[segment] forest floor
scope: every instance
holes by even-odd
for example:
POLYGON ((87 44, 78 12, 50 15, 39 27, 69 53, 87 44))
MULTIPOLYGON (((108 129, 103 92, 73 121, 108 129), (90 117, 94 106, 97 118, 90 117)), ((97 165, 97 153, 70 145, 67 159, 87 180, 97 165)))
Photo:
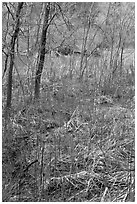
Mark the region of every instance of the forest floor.
POLYGON ((128 98, 124 97, 119 98, 115 98, 111 95, 105 95, 95 90, 87 90, 79 87, 78 89, 63 85, 60 85, 53 88, 49 86, 43 89, 41 99, 35 103, 29 102, 24 105, 15 105, 12 111, 9 119, 3 122, 3 201, 8 201, 13 202, 18 201, 29 202, 33 201, 54 202, 56 201, 73 202, 131 202, 135 201, 135 100, 134 96, 128 98))

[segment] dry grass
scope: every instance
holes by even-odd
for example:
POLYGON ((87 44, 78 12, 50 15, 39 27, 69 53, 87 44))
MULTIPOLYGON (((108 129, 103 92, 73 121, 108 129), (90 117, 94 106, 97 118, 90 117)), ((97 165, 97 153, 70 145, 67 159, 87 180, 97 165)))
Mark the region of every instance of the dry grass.
POLYGON ((72 202, 76 201, 83 202, 96 202, 120 202, 135 201, 135 143, 134 98, 131 98, 123 103, 117 102, 110 96, 101 96, 99 92, 93 94, 91 90, 86 90, 87 87, 81 85, 70 86, 70 84, 57 86, 57 84, 52 87, 49 87, 39 102, 32 104, 32 103, 20 108, 19 106, 14 111, 5 127, 6 129, 3 141, 3 201, 42 201, 46 202, 63 201, 72 202))

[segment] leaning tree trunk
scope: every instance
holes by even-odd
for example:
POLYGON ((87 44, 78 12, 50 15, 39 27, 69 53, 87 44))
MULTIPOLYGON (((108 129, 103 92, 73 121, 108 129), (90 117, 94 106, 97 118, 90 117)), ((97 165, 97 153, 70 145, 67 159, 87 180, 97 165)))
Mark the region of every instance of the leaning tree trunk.
POLYGON ((40 50, 40 54, 39 58, 38 67, 36 72, 35 81, 35 91, 34 95, 35 99, 38 99, 40 95, 40 85, 41 77, 43 69, 44 61, 45 57, 45 53, 46 37, 48 28, 48 24, 50 11, 50 3, 46 3, 48 4, 45 4, 45 14, 44 19, 42 32, 41 39, 40 50))
POLYGON ((21 10, 23 6, 23 2, 19 2, 21 3, 18 3, 18 6, 16 16, 16 22, 15 29, 13 35, 11 39, 10 48, 10 63, 8 75, 7 84, 7 96, 6 105, 6 109, 9 109, 11 107, 12 93, 12 75, 14 63, 14 57, 15 43, 18 36, 20 25, 20 16, 21 10))

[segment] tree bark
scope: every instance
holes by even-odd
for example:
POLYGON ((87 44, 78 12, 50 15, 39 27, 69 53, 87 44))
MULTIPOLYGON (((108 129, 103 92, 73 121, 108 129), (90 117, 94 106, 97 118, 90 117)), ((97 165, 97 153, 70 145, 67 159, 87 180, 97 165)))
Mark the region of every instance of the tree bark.
POLYGON ((12 94, 12 75, 14 63, 15 52, 14 54, 15 48, 15 43, 18 36, 20 24, 20 16, 21 10, 23 6, 23 4, 25 3, 21 2, 17 4, 19 5, 18 6, 16 16, 16 22, 15 29, 13 35, 11 39, 10 48, 10 62, 8 75, 7 84, 7 94, 6 107, 8 110, 11 106, 12 94))
POLYGON ((43 26, 41 38, 40 51, 40 55, 39 59, 38 66, 36 73, 35 80, 35 91, 34 95, 35 99, 38 99, 40 96, 40 85, 41 77, 43 69, 44 62, 45 58, 45 52, 46 38, 48 27, 49 23, 48 25, 49 20, 50 8, 50 3, 46 3, 45 6, 45 13, 43 26))

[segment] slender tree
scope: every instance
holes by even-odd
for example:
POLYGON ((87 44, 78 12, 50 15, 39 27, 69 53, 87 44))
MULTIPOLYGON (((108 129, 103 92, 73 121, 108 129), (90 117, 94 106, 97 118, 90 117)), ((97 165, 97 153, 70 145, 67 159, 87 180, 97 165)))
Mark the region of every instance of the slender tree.
POLYGON ((50 3, 45 3, 45 12, 43 25, 41 39, 40 48, 40 52, 38 66, 36 73, 35 80, 35 96, 34 94, 35 99, 38 99, 40 95, 40 85, 41 77, 43 69, 44 62, 45 56, 45 52, 46 50, 45 45, 46 47, 46 42, 47 32, 49 24, 50 6, 50 3))
POLYGON ((11 107, 12 93, 12 75, 14 63, 15 51, 15 47, 16 39, 17 39, 20 28, 20 14, 23 7, 23 2, 19 2, 21 3, 18 3, 18 8, 17 8, 15 24, 15 29, 11 38, 10 49, 10 60, 9 69, 7 83, 7 94, 6 107, 7 109, 11 107))

